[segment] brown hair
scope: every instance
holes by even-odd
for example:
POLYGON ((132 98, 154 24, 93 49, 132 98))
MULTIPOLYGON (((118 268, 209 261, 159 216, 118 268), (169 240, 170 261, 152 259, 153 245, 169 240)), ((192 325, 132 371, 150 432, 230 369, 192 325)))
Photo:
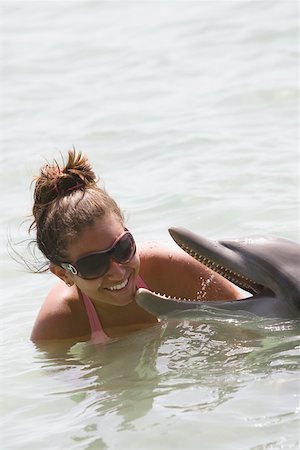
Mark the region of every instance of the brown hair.
POLYGON ((70 243, 86 225, 92 225, 98 217, 103 217, 107 214, 114 214, 121 223, 125 221, 122 212, 116 203, 108 194, 103 187, 98 187, 96 177, 85 155, 73 149, 68 152, 68 161, 61 166, 55 160, 52 165, 48 164, 41 167, 39 176, 34 178, 35 182, 33 213, 34 219, 29 228, 29 232, 36 229, 36 242, 39 249, 50 262, 58 264, 67 260, 67 247, 70 243))

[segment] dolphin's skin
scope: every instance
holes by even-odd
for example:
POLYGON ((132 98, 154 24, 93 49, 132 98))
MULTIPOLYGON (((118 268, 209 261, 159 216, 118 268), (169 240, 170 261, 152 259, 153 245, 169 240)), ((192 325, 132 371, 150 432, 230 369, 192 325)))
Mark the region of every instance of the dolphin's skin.
POLYGON ((193 299, 178 299, 167 297, 161 294, 153 293, 145 289, 138 289, 136 296, 136 301, 142 308, 159 317, 171 315, 175 312, 188 310, 207 311, 207 307, 220 308, 229 312, 242 311, 253 313, 259 316, 273 318, 300 318, 300 245, 292 241, 277 237, 248 237, 231 240, 215 241, 205 239, 183 228, 170 228, 169 232, 177 244, 186 252, 252 295, 244 299, 230 301, 221 299, 217 301, 209 301, 193 299))

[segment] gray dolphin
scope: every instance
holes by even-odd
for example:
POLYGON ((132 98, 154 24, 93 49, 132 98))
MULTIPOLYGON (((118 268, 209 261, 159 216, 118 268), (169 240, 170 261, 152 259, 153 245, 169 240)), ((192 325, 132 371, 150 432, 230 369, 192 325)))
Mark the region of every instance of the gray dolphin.
POLYGON ((162 294, 154 293, 142 288, 137 291, 136 302, 147 311, 157 316, 167 316, 179 311, 195 310, 199 311, 206 311, 212 307, 230 312, 249 312, 263 317, 276 318, 298 318, 300 314, 300 244, 283 238, 262 236, 248 237, 230 240, 214 241, 203 238, 192 232, 185 229, 171 227, 169 232, 174 240, 182 249, 201 262, 249 293, 248 298, 230 301, 226 300, 208 301, 193 299, 180 299, 167 297, 162 294))

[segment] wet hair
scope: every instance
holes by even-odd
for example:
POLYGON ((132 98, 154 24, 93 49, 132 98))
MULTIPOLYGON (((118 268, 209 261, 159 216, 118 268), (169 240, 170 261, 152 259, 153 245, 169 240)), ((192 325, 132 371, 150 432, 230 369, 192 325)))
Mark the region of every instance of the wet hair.
POLYGON ((51 164, 47 164, 41 167, 39 176, 34 177, 35 183, 33 213, 33 220, 29 228, 29 232, 36 231, 36 244, 48 261, 44 266, 43 271, 48 269, 49 262, 58 264, 68 259, 67 247, 87 225, 93 225, 97 219, 112 213, 123 225, 124 221, 123 215, 117 204, 109 195, 103 187, 99 187, 94 173, 86 156, 74 149, 68 152, 67 162, 59 165, 56 160, 51 164))

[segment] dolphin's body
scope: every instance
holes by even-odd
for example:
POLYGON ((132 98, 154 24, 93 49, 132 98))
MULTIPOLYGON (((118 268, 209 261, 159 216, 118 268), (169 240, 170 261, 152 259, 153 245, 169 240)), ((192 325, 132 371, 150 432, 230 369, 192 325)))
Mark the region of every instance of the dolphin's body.
POLYGON ((224 300, 212 301, 170 298, 160 294, 153 293, 145 289, 138 289, 136 296, 136 300, 139 305, 149 312, 157 316, 169 316, 179 311, 196 310, 200 312, 205 311, 211 307, 230 312, 249 312, 263 317, 276 318, 298 318, 300 314, 300 245, 292 241, 277 237, 249 237, 231 240, 215 241, 205 239, 187 230, 180 228, 170 228, 169 232, 177 244, 185 251, 201 262, 252 295, 244 299, 228 301, 224 300))

